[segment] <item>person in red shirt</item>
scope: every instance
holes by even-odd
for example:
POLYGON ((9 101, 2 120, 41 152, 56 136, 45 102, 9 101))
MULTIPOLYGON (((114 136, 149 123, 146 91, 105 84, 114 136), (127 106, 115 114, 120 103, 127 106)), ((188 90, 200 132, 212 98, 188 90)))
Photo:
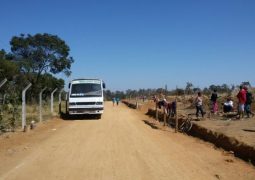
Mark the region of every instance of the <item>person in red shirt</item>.
POLYGON ((246 100, 246 90, 242 87, 244 86, 240 86, 240 90, 238 94, 237 93, 238 103, 238 107, 239 105, 238 109, 239 119, 244 117, 245 106, 246 100))

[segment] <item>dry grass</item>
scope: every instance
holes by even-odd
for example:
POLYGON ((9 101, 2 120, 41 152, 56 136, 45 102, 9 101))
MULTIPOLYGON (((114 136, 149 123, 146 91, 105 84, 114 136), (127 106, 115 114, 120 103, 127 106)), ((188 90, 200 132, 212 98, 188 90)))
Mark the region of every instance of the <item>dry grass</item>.
MULTIPOLYGON (((32 121, 39 122, 39 105, 37 104, 27 104, 26 109, 26 124, 30 124, 31 122, 32 121)), ((5 107, 1 115, 2 119, 1 123, 0 121, 0 125, 4 126, 5 131, 10 131, 11 123, 13 116, 14 115, 11 110, 14 107, 10 106, 5 106, 5 107)), ((59 109, 59 107, 58 102, 54 102, 54 112, 52 115, 50 108, 50 102, 43 101, 42 112, 42 117, 43 121, 51 119, 54 116, 58 115, 59 109)), ((16 118, 15 123, 15 128, 20 127, 21 127, 22 121, 22 108, 20 104, 15 114, 16 118)), ((65 112, 65 103, 66 102, 62 101, 61 106, 62 112, 65 112)))

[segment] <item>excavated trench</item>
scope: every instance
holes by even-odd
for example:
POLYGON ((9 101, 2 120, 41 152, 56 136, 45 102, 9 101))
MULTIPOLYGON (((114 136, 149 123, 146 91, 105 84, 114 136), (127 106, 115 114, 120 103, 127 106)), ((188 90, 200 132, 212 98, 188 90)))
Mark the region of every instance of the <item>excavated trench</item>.
MULTIPOLYGON (((212 130, 202 126, 198 123, 194 121, 192 128, 188 134, 189 135, 196 137, 208 142, 213 143, 216 147, 221 148, 225 149, 224 150, 233 152, 235 156, 240 158, 255 165, 255 147, 251 146, 232 137, 226 136, 225 134, 215 131, 212 130)), ((125 104, 129 107, 135 109, 136 109, 140 107, 136 104, 130 103, 127 101, 123 101, 124 105, 125 104)), ((152 109, 148 109, 147 115, 152 117, 155 118, 156 116, 156 110, 152 109)), ((159 121, 163 121, 164 116, 162 112, 158 112, 158 117, 159 121)), ((179 125, 183 119, 184 118, 179 118, 178 121, 180 122, 179 125)))

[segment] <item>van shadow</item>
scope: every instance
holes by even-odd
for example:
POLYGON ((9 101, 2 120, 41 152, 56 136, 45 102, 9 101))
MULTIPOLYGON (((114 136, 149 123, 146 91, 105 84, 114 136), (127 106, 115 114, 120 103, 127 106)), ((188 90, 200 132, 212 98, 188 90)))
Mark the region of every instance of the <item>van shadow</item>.
POLYGON ((99 117, 96 115, 87 114, 83 115, 70 115, 65 113, 61 113, 60 115, 61 119, 65 120, 66 121, 84 120, 99 120, 99 117))
POLYGON ((153 129, 159 129, 155 124, 150 122, 147 120, 143 120, 143 122, 147 125, 148 125, 153 129))

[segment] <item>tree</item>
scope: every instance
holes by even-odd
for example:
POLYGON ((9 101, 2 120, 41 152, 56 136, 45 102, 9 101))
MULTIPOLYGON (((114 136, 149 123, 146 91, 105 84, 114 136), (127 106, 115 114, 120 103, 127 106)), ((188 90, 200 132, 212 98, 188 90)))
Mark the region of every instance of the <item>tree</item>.
POLYGON ((186 85, 185 91, 187 95, 188 93, 188 95, 193 93, 192 88, 193 88, 193 84, 191 82, 187 82, 186 85))
POLYGON ((249 81, 244 81, 246 82, 242 82, 241 85, 244 86, 249 87, 250 89, 251 85, 249 81))
POLYGON ((210 89, 206 87, 203 89, 203 94, 208 95, 212 94, 211 93, 210 89))
POLYGON ((175 95, 181 96, 179 95, 184 95, 185 92, 184 89, 178 88, 176 88, 175 93, 175 95))
POLYGON ((9 60, 1 59, 0 57, 0 65, 1 69, 0 67, 1 73, 0 71, 0 79, 4 77, 1 77, 2 76, 6 77, 9 81, 14 79, 18 74, 19 76, 19 69, 16 63, 13 62, 9 60))
POLYGON ((0 52, 0 59, 5 59, 5 57, 6 53, 4 49, 1 49, 0 52))
POLYGON ((19 68, 16 63, 10 60, 8 60, 6 59, 7 55, 5 50, 4 49, 0 50, 0 79, 4 78, 5 76, 9 81, 14 79, 18 74, 19 76, 19 68))
POLYGON ((108 100, 108 101, 112 99, 112 92, 109 90, 104 90, 104 95, 106 100, 108 100))
POLYGON ((157 95, 158 94, 162 94, 165 90, 163 88, 159 88, 157 89, 156 90, 157 95))
POLYGON ((39 84, 42 84, 40 85, 44 87, 39 87, 42 88, 46 87, 49 89, 47 90, 52 90, 56 88, 60 89, 59 90, 63 88, 65 83, 63 79, 59 78, 59 79, 55 77, 48 73, 44 73, 46 74, 43 74, 40 80, 39 84))
POLYGON ((198 87, 194 88, 193 87, 193 92, 197 92, 195 93, 200 92, 201 92, 201 89, 198 87))
POLYGON ((209 88, 210 91, 219 90, 219 87, 215 85, 210 85, 209 88))
POLYGON ((223 84, 222 86, 221 84, 221 92, 227 93, 231 92, 231 90, 227 84, 223 84))
POLYGON ((40 78, 43 73, 49 73, 56 74, 62 72, 64 72, 68 77, 71 73, 70 69, 73 62, 74 62, 73 58, 69 56, 70 49, 62 39, 55 35, 45 33, 43 34, 37 34, 33 36, 29 34, 27 35, 22 34, 18 37, 19 36, 14 36, 10 41, 12 53, 16 61, 20 62, 20 69, 26 74, 32 74, 37 76, 28 79, 32 84, 36 84, 40 78))

